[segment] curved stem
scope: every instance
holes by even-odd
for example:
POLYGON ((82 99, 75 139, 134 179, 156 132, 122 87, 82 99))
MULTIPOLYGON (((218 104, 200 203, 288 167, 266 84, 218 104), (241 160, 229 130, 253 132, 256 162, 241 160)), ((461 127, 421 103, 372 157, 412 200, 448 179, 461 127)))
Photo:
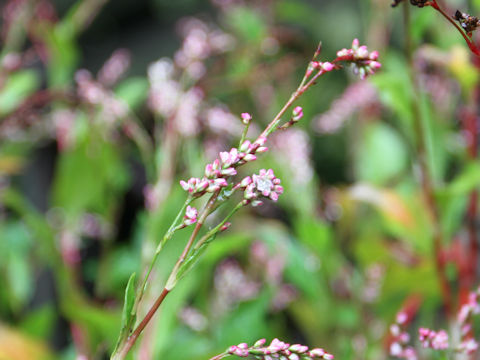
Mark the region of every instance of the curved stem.
POLYGON ((453 25, 455 26, 455 27, 460 33, 466 42, 468 46, 473 53, 478 56, 480 56, 480 50, 475 44, 472 40, 472 39, 468 37, 458 24, 439 6, 436 0, 432 1, 431 6, 436 10, 453 25))
POLYGON ((412 101, 412 108, 415 130, 417 137, 416 141, 420 171, 420 180, 423 194, 425 198, 426 205, 433 219, 433 254, 436 266, 443 298, 447 314, 451 315, 452 306, 451 291, 449 283, 446 274, 445 263, 443 259, 442 249, 443 235, 440 222, 437 204, 435 198, 434 187, 427 161, 427 147, 425 141, 426 136, 424 127, 422 123, 421 104, 420 105, 421 91, 418 83, 413 61, 412 48, 412 43, 410 35, 410 23, 409 8, 406 3, 404 6, 404 15, 406 42, 406 55, 409 66, 409 73, 414 95, 412 101))
POLYGON ((287 102, 275 117, 264 130, 259 137, 267 137, 276 130, 277 126, 281 120, 281 118, 285 113, 293 104, 309 87, 313 85, 318 78, 326 72, 320 69, 305 85, 303 85, 305 81, 302 80, 302 82, 295 92, 291 96, 287 102))

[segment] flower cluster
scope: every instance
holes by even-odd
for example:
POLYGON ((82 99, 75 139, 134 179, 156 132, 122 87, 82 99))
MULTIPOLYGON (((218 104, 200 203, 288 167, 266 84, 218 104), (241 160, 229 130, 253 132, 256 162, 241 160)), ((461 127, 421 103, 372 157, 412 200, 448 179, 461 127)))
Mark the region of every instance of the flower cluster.
POLYGON ((479 345, 477 341, 473 338, 472 333, 472 316, 480 313, 480 288, 477 289, 469 294, 468 302, 461 307, 458 314, 457 319, 460 328, 461 342, 457 349, 459 351, 467 354, 471 354, 477 351, 479 345))
POLYGON ((252 204, 252 206, 258 206, 263 203, 258 198, 269 198, 274 201, 277 201, 279 196, 283 193, 283 188, 280 184, 281 180, 276 177, 272 169, 267 170, 261 169, 258 175, 256 174, 245 178, 235 187, 244 189, 244 205, 252 204))
MULTIPOLYGON (((180 181, 180 184, 185 191, 189 192, 192 196, 197 197, 201 196, 207 192, 213 193, 229 185, 226 179, 237 174, 236 167, 252 161, 256 161, 256 153, 262 153, 269 149, 264 146, 266 142, 266 138, 261 136, 253 144, 248 140, 244 141, 239 148, 233 148, 228 152, 220 152, 219 157, 205 167, 205 173, 203 178, 191 178, 187 181, 180 181)), ((245 183, 245 178, 241 187, 246 187, 252 183, 252 181, 245 183)), ((276 200, 279 196, 271 195, 272 200, 276 200)), ((270 196, 270 192, 264 196, 270 196)))
POLYGON ((76 71, 75 78, 78 88, 79 99, 85 103, 99 107, 100 111, 99 119, 102 119, 105 123, 110 124, 114 123, 116 119, 124 118, 128 113, 128 105, 116 97, 113 92, 108 89, 93 77, 89 70, 83 70, 76 71))
POLYGON ((183 42, 181 48, 176 52, 174 57, 176 65, 180 68, 185 70, 188 75, 194 79, 200 79, 206 72, 204 61, 213 55, 222 53, 231 49, 234 44, 234 38, 230 35, 224 32, 219 29, 213 28, 201 20, 194 18, 186 18, 181 21, 179 25, 180 34, 183 38, 183 42))
POLYGON ((298 360, 303 359, 307 360, 316 359, 334 359, 333 355, 320 348, 315 348, 311 350, 305 345, 297 344, 292 345, 283 342, 275 338, 270 345, 264 346, 267 340, 263 339, 258 341, 250 348, 245 342, 235 346, 231 346, 227 351, 228 354, 235 355, 241 357, 246 357, 252 355, 259 359, 269 360, 278 359, 298 360))
POLYGON ((379 55, 377 51, 369 52, 367 46, 364 45, 360 46, 358 39, 353 39, 352 46, 349 50, 345 48, 337 52, 337 61, 345 61, 351 63, 353 71, 355 75, 359 75, 362 80, 367 76, 373 74, 381 67, 381 63, 377 61, 379 55))
POLYGON ((424 348, 431 348, 435 350, 444 350, 449 348, 448 335, 445 330, 441 330, 437 332, 433 330, 426 328, 419 328, 419 339, 422 344, 424 348))
POLYGON ((407 345, 410 341, 410 337, 405 328, 408 321, 408 316, 407 312, 401 311, 396 315, 396 322, 390 326, 390 332, 393 337, 393 341, 390 345, 390 355, 394 357, 409 360, 417 360, 417 356, 416 352, 414 348, 407 345))

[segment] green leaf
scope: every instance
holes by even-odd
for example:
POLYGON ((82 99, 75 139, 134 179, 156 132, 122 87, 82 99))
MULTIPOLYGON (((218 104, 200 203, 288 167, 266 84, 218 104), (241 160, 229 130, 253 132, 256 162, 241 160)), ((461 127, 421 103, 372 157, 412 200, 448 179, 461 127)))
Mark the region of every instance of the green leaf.
POLYGON ((121 343, 126 339, 131 331, 136 319, 135 309, 134 308, 136 291, 135 293, 135 281, 136 273, 133 273, 130 277, 127 284, 125 291, 124 305, 122 315, 122 322, 120 334, 117 343, 115 347, 114 354, 121 343))
POLYGON ((136 273, 133 273, 129 278, 125 292, 124 306, 122 316, 122 327, 126 326, 131 325, 132 319, 134 320, 135 316, 133 309, 134 304, 135 300, 135 281, 136 273))
POLYGON ((235 33, 246 41, 251 42, 258 42, 262 41, 265 37, 266 33, 266 25, 261 15, 252 8, 252 9, 245 7, 237 7, 227 14, 227 20, 230 25, 233 29, 235 33))
POLYGON ((444 193, 451 195, 464 195, 477 188, 480 186, 480 162, 472 162, 466 166, 464 170, 445 188, 444 193))
POLYGON ((115 89, 115 93, 118 98, 124 101, 133 109, 140 106, 147 98, 148 90, 148 82, 145 78, 139 77, 132 77, 134 78, 129 78, 120 83, 115 89))
POLYGON ((71 215, 75 215, 85 211, 94 211, 108 216, 110 210, 118 201, 119 195, 125 188, 128 183, 128 173, 120 155, 120 149, 115 144, 101 138, 100 131, 91 125, 85 139, 79 140, 75 147, 62 153, 57 166, 53 192, 54 204, 63 208, 71 215))
POLYGON ((393 178, 401 174, 407 165, 407 151, 399 135, 390 126, 380 123, 371 123, 366 126, 364 130, 363 136, 360 137, 361 141, 358 151, 355 152, 355 158, 354 165, 359 178, 378 185, 384 184, 393 178))
POLYGON ((8 76, 7 80, 0 92, 0 117, 6 115, 11 112, 40 86, 40 80, 38 74, 32 70, 22 70, 24 71, 19 71, 8 76))

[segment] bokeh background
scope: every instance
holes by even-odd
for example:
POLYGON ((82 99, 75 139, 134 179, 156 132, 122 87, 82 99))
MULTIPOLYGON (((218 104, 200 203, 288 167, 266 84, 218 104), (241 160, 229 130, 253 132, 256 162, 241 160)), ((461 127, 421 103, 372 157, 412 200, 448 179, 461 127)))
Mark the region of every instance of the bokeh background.
MULTIPOLYGON (((476 219, 468 209, 480 178, 480 164, 475 158, 478 73, 460 35, 431 9, 411 7, 409 30, 405 31, 403 6, 392 8, 389 0, 300 1, 296 0, 121 0, 1 0, 0 102, 0 360, 106 359, 119 334, 124 292, 130 273, 141 273, 151 259, 156 245, 186 197, 177 181, 202 174, 205 164, 237 143, 242 130, 240 112, 253 114, 252 136, 269 123, 298 84, 319 41, 322 45, 321 61, 333 60, 337 50, 350 47, 354 38, 380 52, 382 71, 362 82, 347 69, 327 74, 298 101, 306 114, 298 125, 271 138, 270 151, 241 172, 245 176, 264 168, 273 168, 286 189, 278 202, 241 210, 230 228, 215 240, 194 270, 170 294, 132 354, 135 359, 207 359, 233 344, 273 338, 323 347, 340 359, 387 359, 390 342, 389 327, 398 311, 407 306, 412 315, 412 345, 416 345, 416 329, 421 325, 448 327, 435 266, 433 232, 441 230, 445 248, 455 250, 446 269, 453 293, 457 294, 469 240, 478 232, 476 219), (420 158, 424 158, 434 189, 439 221, 435 223, 421 185, 420 158), (424 149, 419 148, 414 103, 420 104, 424 149), (419 95, 411 84, 410 72, 421 86, 419 95), (404 48, 407 37, 411 42, 412 58, 404 48), (467 122, 465 114, 473 114, 473 125, 467 122)), ((160 255, 142 311, 154 300, 185 243, 189 231, 179 232, 160 255)), ((480 12, 480 1, 450 1, 446 7, 480 12)), ((473 288, 476 278, 476 274, 463 286, 473 288)), ((426 350, 423 358, 434 356, 426 350)))

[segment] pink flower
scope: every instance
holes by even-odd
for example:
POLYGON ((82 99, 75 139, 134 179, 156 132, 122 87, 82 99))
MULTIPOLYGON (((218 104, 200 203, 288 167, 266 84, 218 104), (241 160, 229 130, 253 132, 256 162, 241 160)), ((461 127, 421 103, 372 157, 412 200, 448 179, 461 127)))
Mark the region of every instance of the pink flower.
POLYGON ((252 118, 252 116, 248 113, 242 113, 241 116, 242 122, 246 125, 248 125, 250 122, 252 118))
POLYGON ((302 107, 298 106, 294 108, 292 112, 292 120, 295 122, 299 121, 303 116, 303 111, 302 107))
POLYGON ((276 178, 272 169, 267 170, 261 169, 258 175, 256 174, 252 175, 251 179, 246 177, 242 182, 239 187, 243 187, 246 185, 244 193, 244 197, 247 201, 246 204, 250 203, 250 201, 255 200, 255 204, 252 201, 252 206, 259 205, 258 199, 262 197, 270 198, 270 199, 277 202, 279 195, 283 194, 283 188, 280 184, 281 182, 279 178, 276 178))
POLYGON ((184 218, 183 224, 186 226, 188 226, 193 224, 198 221, 197 220, 198 212, 196 208, 189 206, 187 206, 184 218))

